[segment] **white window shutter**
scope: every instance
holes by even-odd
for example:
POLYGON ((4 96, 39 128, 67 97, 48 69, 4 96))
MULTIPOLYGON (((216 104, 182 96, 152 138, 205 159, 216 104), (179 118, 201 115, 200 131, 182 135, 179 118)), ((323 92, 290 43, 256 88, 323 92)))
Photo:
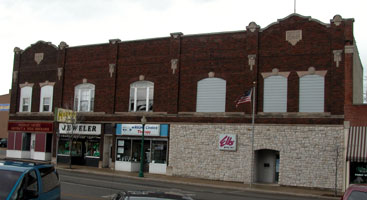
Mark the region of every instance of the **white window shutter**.
POLYGON ((264 79, 264 103, 263 112, 287 112, 287 78, 277 75, 273 75, 275 76, 271 76, 264 79))
POLYGON ((299 103, 299 112, 324 112, 324 77, 317 75, 307 75, 300 78, 300 89, 299 94, 300 92, 299 103))
POLYGON ((208 78, 198 81, 197 88, 197 97, 196 112, 225 112, 226 90, 226 81, 222 79, 218 78, 208 78))

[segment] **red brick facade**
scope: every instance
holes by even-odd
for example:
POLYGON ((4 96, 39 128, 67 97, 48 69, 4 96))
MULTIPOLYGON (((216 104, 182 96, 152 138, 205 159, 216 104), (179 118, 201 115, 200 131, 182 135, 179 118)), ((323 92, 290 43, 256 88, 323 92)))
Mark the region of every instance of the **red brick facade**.
POLYGON ((102 121, 109 122, 132 121, 139 121, 141 115, 133 115, 128 112, 129 104, 130 84, 139 80, 139 76, 143 75, 144 79, 154 83, 154 112, 148 116, 150 122, 207 122, 220 123, 224 122, 235 123, 251 122, 250 116, 246 115, 219 116, 210 114, 199 117, 193 114, 196 108, 197 81, 208 77, 208 72, 214 72, 216 77, 227 80, 226 101, 225 109, 227 114, 235 112, 251 114, 251 104, 244 104, 236 108, 234 100, 246 90, 252 87, 252 83, 256 80, 256 112, 263 112, 263 95, 264 80, 261 73, 270 72, 276 67, 281 72, 289 72, 288 85, 287 112, 296 114, 275 116, 259 115, 256 122, 263 123, 301 123, 342 124, 344 119, 339 117, 344 115, 344 94, 350 95, 344 90, 344 79, 346 62, 350 62, 344 52, 338 68, 334 59, 333 50, 343 50, 346 44, 353 45, 353 20, 343 19, 338 27, 335 23, 323 24, 310 18, 294 14, 262 29, 257 26, 248 26, 246 31, 193 35, 186 36, 179 33, 172 33, 171 37, 123 42, 111 39, 110 43, 73 47, 56 46, 43 42, 38 42, 25 50, 15 54, 14 63, 14 71, 18 76, 13 80, 11 106, 11 120, 52 120, 52 116, 40 116, 18 115, 20 90, 18 85, 26 82, 34 83, 32 97, 32 112, 39 112, 40 88, 39 84, 46 81, 55 82, 53 107, 73 108, 74 90, 76 85, 83 83, 83 79, 95 85, 95 104, 94 109, 95 115, 86 115, 86 121, 102 121), (296 71, 307 71, 309 67, 313 67, 317 70, 328 70, 325 79, 325 113, 330 113, 329 117, 324 117, 316 115, 312 118, 296 116, 299 109, 299 78, 296 71), (288 30, 302 30, 302 39, 293 45, 285 39, 288 30), (44 52, 44 58, 39 65, 34 60, 34 53, 44 52), (249 55, 255 55, 255 64, 251 71, 249 64, 249 55), (171 69, 171 59, 178 59, 177 69, 171 69), (108 72, 111 64, 115 66, 113 73, 108 72))
POLYGON ((344 51, 346 45, 355 45, 353 35, 353 19, 343 19, 339 22, 332 20, 330 24, 324 24, 309 17, 293 14, 263 29, 252 22, 243 31, 194 35, 185 36, 181 33, 172 33, 169 37, 132 41, 111 40, 107 43, 73 47, 69 47, 63 42, 57 47, 49 43, 40 41, 23 50, 15 49, 10 115, 10 121, 53 121, 53 115, 39 114, 40 98, 40 84, 47 81, 55 83, 53 97, 53 107, 73 108, 75 86, 84 82, 95 84, 94 112, 84 115, 84 122, 105 124, 127 122, 139 122, 142 115, 146 114, 149 122, 165 123, 176 122, 199 123, 251 123, 251 103, 243 104, 236 108, 234 101, 256 82, 256 123, 268 124, 343 124, 344 120, 350 120, 353 124, 363 124, 363 112, 358 106, 351 106, 353 58, 344 51), (325 98, 324 113, 299 114, 299 71, 307 71, 312 66, 317 71, 326 71, 325 80, 325 98), (197 82, 208 77, 210 71, 216 77, 226 80, 226 98, 225 113, 196 113, 197 82), (272 72, 275 68, 282 72, 288 72, 287 112, 282 114, 276 113, 263 113, 264 89, 264 79, 262 73, 272 72), (143 78, 154 83, 154 104, 153 113, 129 113, 130 84, 143 78), (26 113, 19 113, 20 84, 33 83, 31 115, 26 113), (286 40, 288 31, 301 31, 301 38, 294 44, 286 40), (43 59, 38 65, 35 61, 35 53, 44 53, 43 59), (334 50, 342 50, 341 59, 336 61, 334 50), (177 60, 177 68, 172 68, 172 63, 177 60))

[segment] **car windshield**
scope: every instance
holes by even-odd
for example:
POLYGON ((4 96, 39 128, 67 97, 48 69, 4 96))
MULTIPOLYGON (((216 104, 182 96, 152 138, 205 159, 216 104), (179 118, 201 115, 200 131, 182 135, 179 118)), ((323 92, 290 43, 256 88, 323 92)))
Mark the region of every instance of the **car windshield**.
POLYGON ((0 191, 0 199, 6 199, 6 198, 11 191, 14 186, 21 175, 22 173, 20 172, 4 170, 0 170, 0 186, 1 184, 0 191))
POLYGON ((348 198, 347 200, 358 200, 367 199, 367 192, 357 191, 352 191, 352 192, 348 198))

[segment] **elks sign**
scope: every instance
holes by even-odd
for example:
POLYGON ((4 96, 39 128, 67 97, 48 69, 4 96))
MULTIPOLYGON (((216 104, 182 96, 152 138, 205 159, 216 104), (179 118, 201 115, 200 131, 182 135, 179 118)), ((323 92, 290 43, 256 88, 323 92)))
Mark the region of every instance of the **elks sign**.
POLYGON ((91 135, 100 135, 101 133, 101 125, 99 124, 72 124, 60 123, 59 126, 59 133, 62 134, 74 134, 91 135))
POLYGON ((219 137, 219 149, 221 150, 236 151, 236 145, 237 147, 236 141, 237 143, 237 138, 235 134, 220 134, 219 137))

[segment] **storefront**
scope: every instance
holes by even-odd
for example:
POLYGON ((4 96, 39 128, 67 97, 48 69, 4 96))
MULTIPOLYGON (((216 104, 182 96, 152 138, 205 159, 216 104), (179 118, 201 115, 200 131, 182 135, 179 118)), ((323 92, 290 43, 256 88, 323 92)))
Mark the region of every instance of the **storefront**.
MULTIPOLYGON (((141 153, 142 132, 143 126, 140 124, 117 124, 116 133, 116 156, 115 169, 122 171, 135 172, 139 171, 140 167, 141 153)), ((165 174, 166 172, 168 157, 168 147, 169 125, 165 124, 147 124, 144 128, 144 171, 148 171, 150 173, 165 174)))
POLYGON ((51 159, 52 142, 53 124, 52 122, 8 122, 8 147, 7 151, 6 156, 11 158, 30 159, 37 160, 50 161, 51 159))
POLYGON ((100 157, 101 128, 101 124, 73 124, 59 123, 59 134, 57 156, 57 163, 69 163, 71 155, 71 165, 84 165, 88 166, 99 167, 100 157))
POLYGON ((346 155, 347 163, 347 186, 350 184, 367 184, 367 127, 355 127, 351 126, 349 132, 348 140, 347 157, 346 155))

